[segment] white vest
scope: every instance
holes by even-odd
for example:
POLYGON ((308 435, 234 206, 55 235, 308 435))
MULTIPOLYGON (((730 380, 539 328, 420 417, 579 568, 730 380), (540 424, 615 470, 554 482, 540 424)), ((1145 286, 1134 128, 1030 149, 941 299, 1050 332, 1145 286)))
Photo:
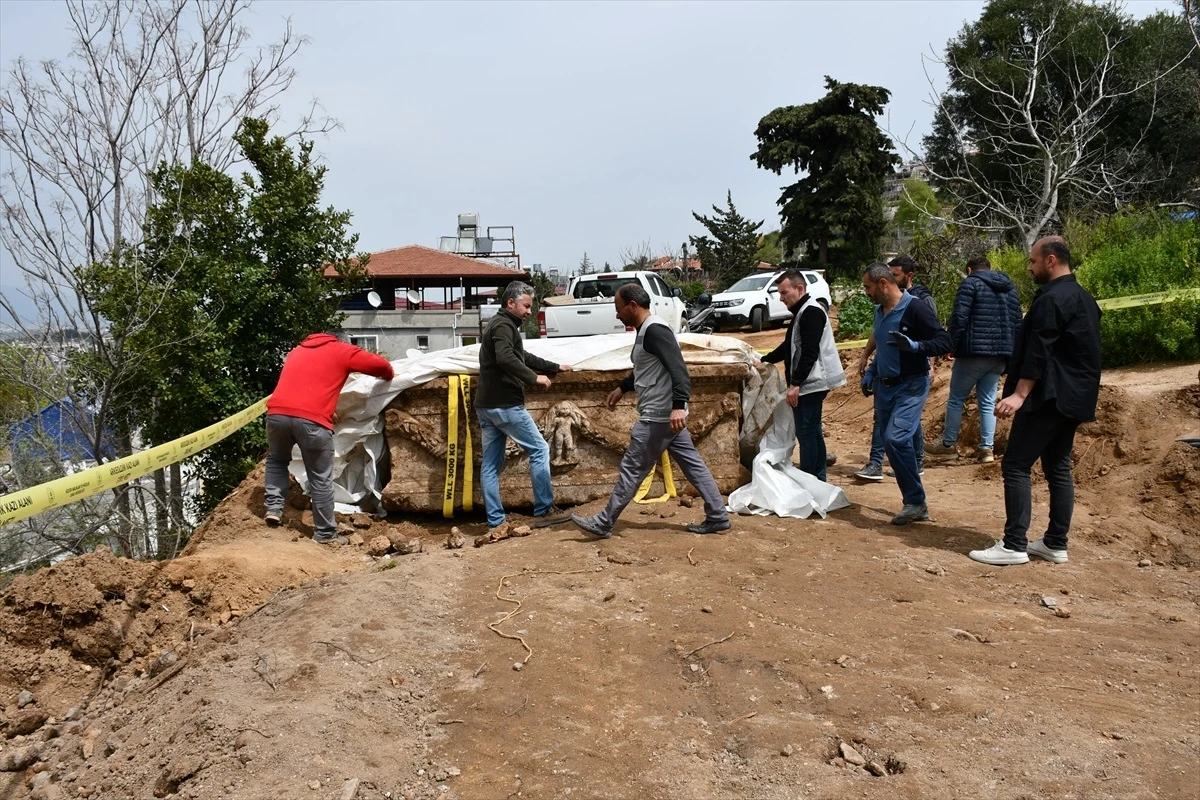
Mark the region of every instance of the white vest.
MULTIPOLYGON (((825 321, 820 342, 818 358, 805 381, 800 387, 800 396, 820 391, 828 391, 845 385, 847 381, 836 346, 828 314, 820 303, 813 299, 810 306, 822 311, 825 321)), ((799 347, 799 336, 793 335, 792 342, 791 363, 795 365, 795 357, 799 347)), ((792 322, 793 326, 798 325, 798 317, 792 322)))

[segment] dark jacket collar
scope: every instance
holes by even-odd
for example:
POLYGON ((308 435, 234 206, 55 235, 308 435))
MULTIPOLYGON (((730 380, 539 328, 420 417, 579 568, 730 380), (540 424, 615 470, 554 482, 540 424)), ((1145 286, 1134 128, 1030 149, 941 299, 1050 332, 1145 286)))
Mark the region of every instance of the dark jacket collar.
POLYGON ((800 300, 788 309, 794 315, 799 313, 804 305, 812 296, 810 293, 806 292, 800 300))

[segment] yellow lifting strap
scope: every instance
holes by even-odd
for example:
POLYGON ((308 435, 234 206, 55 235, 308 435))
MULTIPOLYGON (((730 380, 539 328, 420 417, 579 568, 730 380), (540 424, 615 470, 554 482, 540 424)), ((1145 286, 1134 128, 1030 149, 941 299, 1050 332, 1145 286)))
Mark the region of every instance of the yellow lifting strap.
POLYGON ((458 418, 459 380, 458 376, 453 375, 448 377, 447 439, 445 475, 443 502, 443 517, 452 518, 454 511, 454 491, 458 459, 458 418))
POLYGON ((464 444, 463 509, 470 512, 473 507, 473 451, 469 417, 471 390, 469 375, 452 375, 448 377, 447 424, 447 441, 443 507, 443 516, 451 519, 454 515, 455 486, 459 464, 458 431, 459 425, 458 415, 460 392, 464 406, 465 440, 464 444))
POLYGON ((677 497, 677 489, 673 477, 668 450, 662 453, 661 463, 663 475, 664 493, 655 499, 646 497, 654 478, 656 469, 652 468, 650 472, 640 486, 634 498, 634 502, 640 504, 646 504, 666 502, 668 499, 677 497))
POLYGON ((471 407, 471 377, 463 374, 460 378, 460 384, 463 402, 463 407, 465 434, 463 485, 463 493, 462 506, 464 511, 469 512, 473 510, 473 453, 471 429, 469 416, 471 407))

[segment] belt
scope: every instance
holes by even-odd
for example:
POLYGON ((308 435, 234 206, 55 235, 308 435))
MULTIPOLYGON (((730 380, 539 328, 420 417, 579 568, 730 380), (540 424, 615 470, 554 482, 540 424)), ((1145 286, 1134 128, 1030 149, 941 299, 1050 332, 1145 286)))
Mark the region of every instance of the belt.
POLYGON ((903 374, 899 376, 891 378, 881 378, 879 379, 882 386, 890 388, 898 385, 911 378, 928 374, 926 373, 913 373, 908 375, 903 374))

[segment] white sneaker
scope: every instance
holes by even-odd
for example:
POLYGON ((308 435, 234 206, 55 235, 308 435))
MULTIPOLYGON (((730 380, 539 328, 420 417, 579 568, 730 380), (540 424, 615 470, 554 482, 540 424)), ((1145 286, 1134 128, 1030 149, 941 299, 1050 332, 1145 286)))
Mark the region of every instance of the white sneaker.
POLYGON ((981 550, 970 551, 969 556, 972 560, 991 565, 1012 565, 1028 563, 1029 558, 1027 553, 1008 549, 1000 539, 992 547, 981 550))
POLYGON ((1052 563, 1060 564, 1068 562, 1068 554, 1066 549, 1053 549, 1044 544, 1043 538, 1037 540, 1029 541, 1027 545, 1027 554, 1036 556, 1052 563))

